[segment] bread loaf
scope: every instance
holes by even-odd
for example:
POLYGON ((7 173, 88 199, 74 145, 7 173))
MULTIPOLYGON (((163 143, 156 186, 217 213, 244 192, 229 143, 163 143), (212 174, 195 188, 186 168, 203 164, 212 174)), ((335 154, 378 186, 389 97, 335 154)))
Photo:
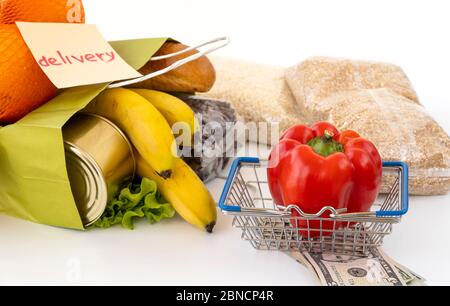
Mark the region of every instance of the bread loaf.
MULTIPOLYGON (((196 60, 190 62, 164 74, 130 86, 134 88, 144 88, 158 90, 168 92, 186 92, 190 93, 199 92, 206 92, 210 90, 215 81, 215 70, 208 58, 205 55, 196 60)), ((178 61, 199 52, 195 50, 192 50, 176 56, 160 60, 150 61, 138 71, 145 75, 165 68, 178 61)), ((169 41, 162 46, 154 56, 160 56, 170 54, 184 50, 188 47, 180 43, 169 41)))

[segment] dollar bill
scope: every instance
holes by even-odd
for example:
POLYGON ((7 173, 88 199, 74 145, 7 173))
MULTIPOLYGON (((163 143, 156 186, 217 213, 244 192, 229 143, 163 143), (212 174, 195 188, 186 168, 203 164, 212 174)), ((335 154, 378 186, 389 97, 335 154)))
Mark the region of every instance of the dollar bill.
POLYGON ((418 274, 412 271, 406 267, 394 261, 394 264, 396 268, 403 278, 409 287, 410 286, 426 286, 426 279, 418 274))
POLYGON ((378 248, 369 249, 369 252, 366 257, 347 255, 340 255, 329 253, 310 253, 306 251, 301 252, 302 256, 302 261, 306 260, 315 272, 323 285, 328 286, 406 286, 408 281, 412 282, 409 274, 402 275, 397 269, 393 261, 378 248))
POLYGON ((292 251, 291 253, 290 251, 290 256, 294 259, 299 263, 304 266, 309 270, 315 273, 315 272, 312 266, 303 254, 302 252, 296 251, 292 251))
POLYGON ((415 277, 405 269, 403 269, 397 265, 395 263, 395 269, 396 267, 397 271, 402 278, 405 282, 408 285, 415 280, 415 277))
POLYGON ((313 267, 305 257, 302 252, 297 251, 293 251, 289 253, 290 257, 294 259, 299 263, 306 268, 319 280, 319 277, 313 267))
POLYGON ((414 287, 417 286, 417 287, 422 286, 427 286, 426 282, 416 279, 415 279, 409 283, 408 282, 408 286, 414 287))

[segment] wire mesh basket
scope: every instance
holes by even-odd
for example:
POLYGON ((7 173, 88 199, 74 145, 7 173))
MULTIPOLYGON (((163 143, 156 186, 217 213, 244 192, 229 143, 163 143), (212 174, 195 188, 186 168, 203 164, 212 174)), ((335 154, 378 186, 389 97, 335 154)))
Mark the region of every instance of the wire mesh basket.
POLYGON ((242 229, 242 238, 248 241, 257 249, 288 251, 298 249, 305 249, 311 252, 330 252, 338 254, 365 255, 371 247, 381 246, 384 237, 392 232, 393 224, 400 222, 401 218, 408 210, 408 165, 402 162, 383 162, 383 184, 389 186, 389 192, 378 197, 370 212, 352 213, 346 213, 345 209, 337 210, 330 206, 325 207, 315 214, 306 214, 296 205, 283 206, 275 205, 270 193, 267 180, 267 162, 254 158, 244 157, 235 159, 231 168, 218 205, 224 213, 234 216, 233 221, 233 226, 242 229))

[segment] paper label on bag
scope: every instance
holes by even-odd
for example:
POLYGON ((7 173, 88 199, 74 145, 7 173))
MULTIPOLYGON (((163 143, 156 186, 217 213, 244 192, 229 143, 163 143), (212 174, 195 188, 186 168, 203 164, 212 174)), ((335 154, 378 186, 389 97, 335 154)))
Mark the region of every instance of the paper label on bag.
POLYGON ((32 53, 36 61, 55 86, 59 88, 65 88, 93 84, 103 83, 134 78, 142 76, 142 75, 125 62, 108 43, 102 36, 95 25, 60 23, 42 23, 16 22, 17 25, 25 41, 32 53))

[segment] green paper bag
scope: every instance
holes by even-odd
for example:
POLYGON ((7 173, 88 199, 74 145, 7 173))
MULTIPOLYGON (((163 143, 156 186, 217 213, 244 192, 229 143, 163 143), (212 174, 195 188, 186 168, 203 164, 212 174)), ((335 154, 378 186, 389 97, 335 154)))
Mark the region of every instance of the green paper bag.
MULTIPOLYGON (((101 84, 73 88, 62 91, 58 96, 14 124, 0 128, 0 212, 13 216, 39 223, 55 226, 76 229, 84 229, 83 225, 72 194, 65 163, 64 145, 62 135, 62 127, 74 114, 83 108, 109 85, 101 84)), ((134 68, 139 69, 146 64, 153 55, 166 42, 166 38, 145 39, 110 42, 118 54, 134 68)))

